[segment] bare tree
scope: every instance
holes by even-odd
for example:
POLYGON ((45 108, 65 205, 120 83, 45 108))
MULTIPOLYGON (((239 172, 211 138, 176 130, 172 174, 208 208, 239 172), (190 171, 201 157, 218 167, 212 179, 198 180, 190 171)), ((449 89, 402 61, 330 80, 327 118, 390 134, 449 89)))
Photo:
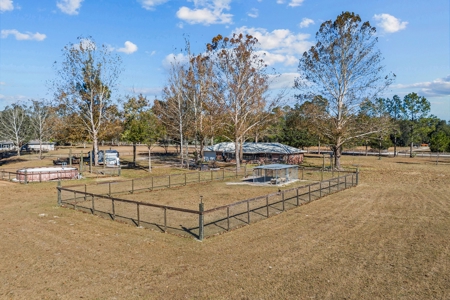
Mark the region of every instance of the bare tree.
POLYGON ((39 158, 42 159, 42 142, 45 140, 50 138, 52 132, 53 126, 52 122, 53 108, 46 100, 32 100, 32 103, 29 109, 30 115, 30 124, 32 132, 33 137, 39 141, 39 158))
MULTIPOLYGON (((118 78, 121 72, 121 60, 119 56, 113 54, 106 45, 98 47, 95 42, 91 37, 87 38, 79 37, 76 44, 69 43, 63 50, 64 59, 60 67, 57 71, 59 77, 55 83, 56 89, 56 97, 60 102, 65 112, 71 115, 78 116, 80 122, 93 142, 93 147, 94 153, 98 153, 98 140, 104 128, 105 123, 109 121, 107 117, 115 115, 111 111, 111 109, 115 110, 115 106, 110 104, 112 103, 111 96, 112 90, 116 88, 118 84, 118 78)), ((95 156, 95 165, 98 165, 98 156, 95 156)))
POLYGON ((186 87, 187 73, 185 67, 179 62, 173 61, 169 73, 167 85, 163 90, 163 101, 157 100, 154 101, 153 111, 165 127, 168 135, 170 135, 179 138, 180 145, 181 165, 189 165, 187 149, 185 151, 184 146, 187 130, 188 130, 187 125, 191 123, 192 119, 192 114, 191 105, 186 95, 187 91, 186 87))
POLYGON ((11 107, 7 106, 4 110, 0 112, 0 138, 7 140, 11 140, 17 148, 17 155, 20 156, 20 149, 23 143, 28 138, 30 134, 29 125, 29 117, 27 113, 26 107, 23 106, 15 102, 11 107))
POLYGON ((271 98, 268 92, 269 88, 269 75, 266 70, 267 66, 262 57, 257 54, 258 40, 250 35, 235 34, 230 38, 219 35, 212 39, 212 43, 207 45, 209 57, 214 65, 214 77, 211 92, 214 100, 219 108, 220 115, 216 118, 221 127, 222 135, 235 143, 236 168, 240 168, 241 147, 246 138, 252 134, 252 130, 267 122, 272 115, 269 112, 280 103, 281 95, 271 98))
POLYGON ((380 51, 376 49, 377 38, 375 36, 376 29, 367 22, 362 23, 361 18, 354 13, 344 12, 333 21, 329 20, 323 23, 316 35, 317 44, 304 54, 300 60, 298 70, 301 76, 295 80, 295 87, 301 91, 297 98, 302 101, 307 101, 320 96, 327 100, 327 106, 321 109, 312 110, 311 125, 319 130, 330 142, 334 155, 336 168, 340 168, 340 159, 343 145, 351 140, 374 133, 370 128, 362 126, 357 121, 361 103, 367 99, 375 100, 393 81, 395 75, 384 75, 384 68, 381 64, 382 58, 380 51))

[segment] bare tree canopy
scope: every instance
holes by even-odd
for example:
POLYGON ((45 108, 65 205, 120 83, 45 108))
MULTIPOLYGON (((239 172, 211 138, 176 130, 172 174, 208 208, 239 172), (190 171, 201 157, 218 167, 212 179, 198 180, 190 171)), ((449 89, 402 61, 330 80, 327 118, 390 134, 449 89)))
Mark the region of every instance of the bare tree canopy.
MULTIPOLYGON (((79 118, 75 123, 81 124, 88 134, 94 145, 94 152, 98 153, 98 139, 110 118, 116 116, 117 108, 112 104, 111 95, 112 91, 117 87, 119 76, 122 70, 120 57, 112 53, 106 45, 98 46, 92 38, 79 37, 76 44, 71 43, 64 47, 63 52, 63 61, 61 62, 57 71, 58 78, 55 83, 56 94, 56 98, 60 103, 60 109, 69 115, 76 116, 79 118)), ((95 155, 95 165, 98 165, 98 159, 95 155)), ((57 63, 54 64, 58 67, 57 63)))
POLYGON ((380 51, 376 47, 377 39, 375 35, 376 29, 367 22, 362 22, 359 15, 345 11, 333 21, 329 20, 323 23, 316 35, 316 45, 306 52, 300 60, 298 70, 301 76, 295 80, 295 86, 299 91, 297 98, 301 101, 312 101, 315 97, 320 97, 326 100, 326 108, 312 108, 310 117, 311 125, 318 129, 329 141, 335 155, 335 167, 340 169, 340 158, 343 145, 350 140, 376 132, 371 127, 362 126, 357 120, 361 104, 365 101, 373 101, 393 82, 395 75, 384 74, 384 68, 381 64, 382 58, 380 51))
POLYGON ((39 156, 42 160, 42 143, 45 139, 49 139, 51 136, 53 128, 54 129, 52 120, 55 120, 52 118, 54 111, 54 109, 48 101, 43 99, 41 100, 32 100, 32 103, 29 109, 30 125, 33 137, 39 141, 39 156))
POLYGON ((279 105, 282 98, 281 94, 274 97, 268 93, 269 89, 270 77, 267 71, 267 67, 262 56, 258 55, 258 41, 254 36, 239 34, 235 34, 230 38, 219 35, 212 39, 212 43, 207 45, 210 60, 214 65, 214 76, 211 91, 213 99, 217 104, 219 115, 217 119, 220 123, 222 135, 235 143, 237 168, 240 168, 240 146, 250 134, 254 134, 255 130, 273 118, 272 109, 279 105))
POLYGON ((16 103, 11 106, 7 106, 4 110, 0 112, 0 139, 11 140, 17 148, 17 155, 20 156, 20 149, 22 145, 30 136, 29 117, 25 106, 16 103))

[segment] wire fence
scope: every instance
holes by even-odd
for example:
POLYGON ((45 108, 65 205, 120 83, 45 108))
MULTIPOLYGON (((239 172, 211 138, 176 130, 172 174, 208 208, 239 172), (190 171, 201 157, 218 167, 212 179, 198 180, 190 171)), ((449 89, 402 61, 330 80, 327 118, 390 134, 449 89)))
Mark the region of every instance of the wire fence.
POLYGON ((192 237, 202 240, 270 217, 299 206, 321 198, 325 196, 358 185, 359 170, 332 173, 317 169, 305 168, 302 173, 302 177, 311 181, 309 177, 322 179, 327 172, 329 178, 311 184, 303 185, 277 192, 205 210, 204 203, 199 203, 199 208, 196 210, 124 199, 111 195, 147 191, 157 188, 168 188, 194 182, 217 180, 222 180, 228 176, 239 177, 242 173, 225 169, 214 171, 189 173, 147 178, 142 180, 134 180, 122 182, 110 182, 104 185, 89 186, 85 185, 79 186, 61 187, 60 182, 57 188, 58 194, 58 205, 72 208, 113 220, 131 224, 135 226, 152 229, 185 237, 192 237))

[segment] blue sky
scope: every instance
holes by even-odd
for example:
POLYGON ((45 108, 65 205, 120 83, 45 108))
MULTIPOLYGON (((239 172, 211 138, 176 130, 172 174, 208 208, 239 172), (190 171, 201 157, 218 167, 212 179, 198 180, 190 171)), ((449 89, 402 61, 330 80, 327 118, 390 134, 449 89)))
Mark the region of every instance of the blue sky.
POLYGON ((259 39, 267 61, 281 76, 276 86, 292 86, 297 71, 298 59, 314 42, 315 34, 324 20, 333 20, 343 11, 355 12, 376 27, 379 40, 378 46, 382 53, 386 70, 397 74, 396 82, 384 96, 389 97, 396 94, 401 97, 410 92, 416 92, 425 97, 431 102, 431 112, 441 119, 450 120, 450 36, 449 0, 374 0, 370 1, 342 0, 38 0, 0 0, 0 109, 13 102, 52 97, 48 83, 56 78, 53 62, 62 60, 61 49, 70 42, 76 43, 78 36, 92 36, 98 44, 105 44, 122 57, 124 70, 119 80, 120 85, 114 97, 137 93, 143 93, 151 99, 158 97, 167 77, 167 62, 172 55, 178 55, 184 46, 184 39, 189 38, 194 53, 202 52, 211 38, 218 34, 228 36, 235 32, 250 33, 259 39))

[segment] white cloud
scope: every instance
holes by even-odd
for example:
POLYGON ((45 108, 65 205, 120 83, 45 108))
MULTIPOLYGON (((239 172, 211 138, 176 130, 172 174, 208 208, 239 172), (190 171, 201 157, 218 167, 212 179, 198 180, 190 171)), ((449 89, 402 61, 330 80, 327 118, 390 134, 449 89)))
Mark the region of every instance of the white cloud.
POLYGON ((375 14, 373 18, 377 21, 378 21, 377 25, 381 27, 384 31, 388 33, 392 33, 405 29, 408 22, 401 22, 401 20, 391 15, 387 14, 375 14))
POLYGON ((279 75, 270 75, 271 82, 269 86, 270 89, 288 89, 293 87, 294 85, 295 79, 301 76, 297 73, 283 73, 279 75))
POLYGON ((22 33, 17 30, 13 29, 9 30, 1 30, 1 38, 6 38, 10 35, 14 35, 17 41, 18 40, 28 40, 43 41, 46 37, 46 35, 38 32, 34 33, 26 32, 27 33, 22 33))
POLYGON ((138 49, 137 45, 129 41, 127 41, 124 43, 124 47, 122 48, 117 49, 118 52, 122 52, 126 54, 130 54, 136 52, 138 49))
POLYGON ((143 8, 149 10, 154 10, 155 7, 162 4, 166 3, 169 0, 139 0, 139 1, 142 5, 143 8))
POLYGON ((193 9, 183 6, 177 11, 176 16, 180 19, 190 24, 201 24, 205 25, 216 24, 227 24, 232 22, 233 14, 229 14, 222 12, 225 10, 230 10, 230 5, 231 0, 193 0, 195 8, 193 9))
POLYGON ((57 7, 64 13, 71 15, 76 15, 80 12, 78 11, 81 6, 81 2, 85 1, 83 0, 59 0, 61 1, 57 2, 57 7))
POLYGON ((305 0, 291 0, 291 2, 287 5, 293 7, 301 6, 304 1, 305 0))
POLYGON ((248 16, 253 18, 257 18, 259 14, 258 10, 259 9, 253 8, 250 10, 251 11, 247 13, 248 16))
MULTIPOLYGON (((310 48, 314 44, 307 40, 310 35, 308 34, 296 34, 287 29, 280 29, 274 30, 270 32, 263 28, 248 28, 244 26, 240 28, 236 28, 234 32, 239 33, 249 34, 257 38, 260 44, 262 50, 270 50, 277 54, 290 55, 301 55, 310 48)), ((285 63, 292 64, 295 62, 286 55, 285 63)))
MULTIPOLYGON (((293 7, 301 6, 304 1, 305 0, 291 0, 288 5, 288 6, 293 7)), ((286 2, 283 0, 277 0, 276 4, 283 4, 286 2)))
POLYGON ((11 0, 0 0, 0 12, 6 11, 10 11, 14 9, 13 1, 11 0))
POLYGON ((7 84, 4 82, 0 82, 0 86, 5 85, 7 84))
POLYGON ((430 82, 422 82, 410 84, 398 84, 393 86, 393 88, 404 89, 419 89, 421 95, 428 97, 435 97, 450 96, 450 75, 446 76, 448 77, 440 78, 430 82))
POLYGON ((167 70, 168 70, 171 68, 172 64, 184 64, 188 62, 188 57, 182 53, 175 54, 171 53, 172 54, 167 55, 162 62, 163 67, 167 70))
POLYGON ((303 18, 299 25, 300 28, 307 28, 309 25, 314 24, 315 24, 314 20, 307 18, 303 18))

